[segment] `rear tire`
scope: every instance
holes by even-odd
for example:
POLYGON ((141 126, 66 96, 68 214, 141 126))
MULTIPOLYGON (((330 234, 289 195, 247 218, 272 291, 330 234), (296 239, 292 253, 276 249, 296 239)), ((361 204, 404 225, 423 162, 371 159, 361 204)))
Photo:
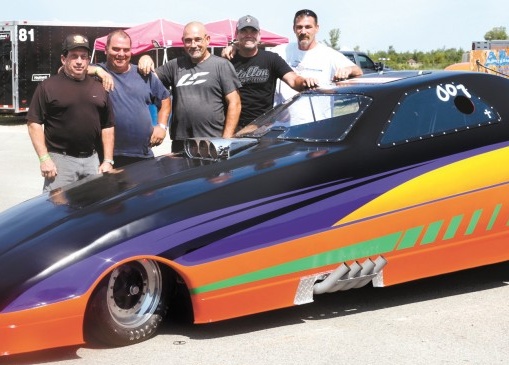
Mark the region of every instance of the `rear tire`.
POLYGON ((90 341, 98 341, 108 345, 117 346, 122 346, 144 341, 154 335, 166 314, 167 285, 169 285, 156 261, 144 259, 126 263, 116 268, 106 277, 100 283, 92 295, 85 316, 85 340, 90 341))

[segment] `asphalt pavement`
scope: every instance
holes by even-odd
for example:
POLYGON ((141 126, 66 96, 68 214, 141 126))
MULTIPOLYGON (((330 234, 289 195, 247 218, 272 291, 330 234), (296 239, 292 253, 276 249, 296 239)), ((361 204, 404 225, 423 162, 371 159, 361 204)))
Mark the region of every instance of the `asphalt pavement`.
POLYGON ((0 124, 0 166, 1 175, 0 184, 0 211, 4 210, 41 193, 43 185, 43 181, 39 171, 39 165, 37 156, 32 146, 28 133, 26 125, 19 122, 6 122, 0 124))
MULTIPOLYGON (((8 208, 42 193, 43 179, 40 173, 38 159, 29 137, 27 127, 22 118, 10 118, 0 117, 0 169, 1 173, 0 184, 0 212, 8 208)), ((171 144, 167 136, 162 145, 153 150, 155 155, 159 155, 169 153, 171 144)))

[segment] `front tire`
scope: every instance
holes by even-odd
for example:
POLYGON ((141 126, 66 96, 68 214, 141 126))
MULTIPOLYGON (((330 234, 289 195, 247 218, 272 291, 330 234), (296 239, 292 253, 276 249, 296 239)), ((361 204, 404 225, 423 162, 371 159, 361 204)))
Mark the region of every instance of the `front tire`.
POLYGON ((121 346, 141 342, 153 336, 161 323, 166 313, 166 291, 164 275, 156 261, 144 259, 126 263, 114 269, 108 276, 104 278, 93 293, 85 314, 85 336, 86 340, 98 341, 108 345, 121 346))

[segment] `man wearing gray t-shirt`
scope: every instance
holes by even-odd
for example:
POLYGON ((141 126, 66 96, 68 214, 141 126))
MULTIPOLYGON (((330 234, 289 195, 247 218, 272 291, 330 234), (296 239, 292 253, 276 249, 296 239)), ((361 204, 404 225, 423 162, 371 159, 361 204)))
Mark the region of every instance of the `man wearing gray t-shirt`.
MULTIPOLYGON (((210 54, 208 50, 210 39, 203 24, 198 22, 191 22, 185 26, 182 39, 184 43, 185 55, 172 60, 154 70, 165 86, 171 88, 173 109, 172 119, 170 129, 170 137, 172 141, 172 152, 179 152, 183 150, 183 140, 192 137, 216 137, 231 138, 237 126, 241 109, 240 95, 238 90, 241 84, 231 63, 225 59, 210 54)), ((140 68, 144 69, 143 64, 154 64, 150 58, 146 58, 144 63, 143 55, 139 62, 140 68)))

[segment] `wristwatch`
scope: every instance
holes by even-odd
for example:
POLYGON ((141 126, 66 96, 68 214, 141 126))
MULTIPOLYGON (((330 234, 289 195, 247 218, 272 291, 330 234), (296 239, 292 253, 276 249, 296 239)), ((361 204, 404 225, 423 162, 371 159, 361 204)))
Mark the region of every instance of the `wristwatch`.
POLYGON ((157 125, 165 130, 169 129, 168 128, 168 126, 164 124, 160 123, 157 123, 159 124, 157 125))
POLYGON ((114 160, 109 159, 105 159, 104 158, 103 163, 108 163, 112 165, 113 167, 114 163, 114 160))

